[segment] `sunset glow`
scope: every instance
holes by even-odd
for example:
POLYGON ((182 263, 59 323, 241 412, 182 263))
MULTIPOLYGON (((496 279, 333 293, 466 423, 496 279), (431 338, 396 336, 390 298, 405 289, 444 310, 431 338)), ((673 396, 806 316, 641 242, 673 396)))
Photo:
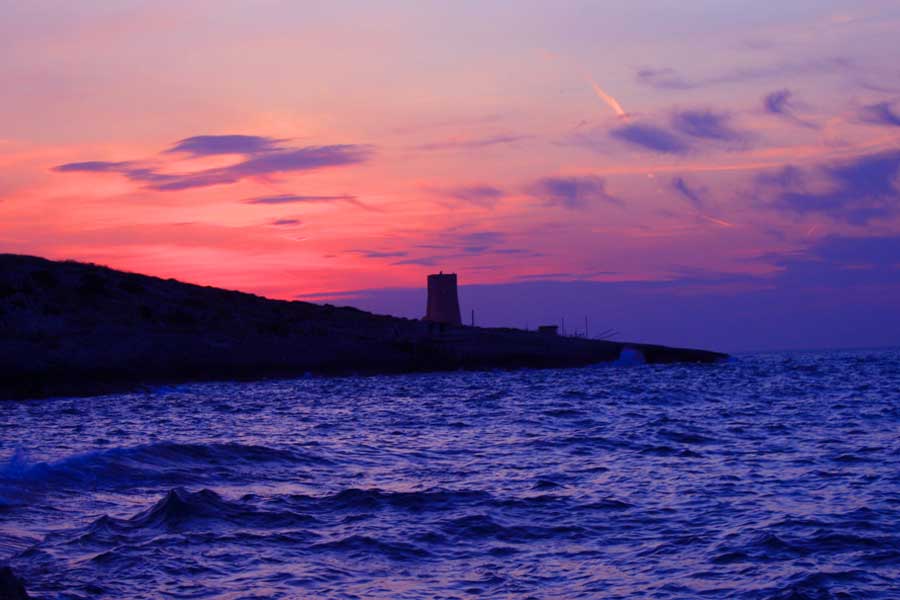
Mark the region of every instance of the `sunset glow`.
MULTIPOLYGON (((797 1, 783 8, 702 0, 664 7, 654 2, 575 2, 563 10, 553 3, 330 3, 100 2, 59 3, 42 0, 4 5, 0 26, 5 92, 0 98, 0 237, 3 251, 91 261, 123 269, 285 298, 341 299, 383 288, 421 288, 427 272, 458 271, 462 284, 506 285, 539 280, 607 282, 680 282, 679 293, 740 285, 761 290, 777 286, 779 277, 802 275, 797 261, 826 262, 828 285, 857 290, 857 284, 844 282, 850 265, 862 265, 884 298, 897 299, 898 260, 884 255, 900 247, 900 73, 896 65, 900 8, 892 1, 797 1), (887 240, 876 252, 870 239, 887 240)), ((797 282, 811 291, 821 283, 797 282)))

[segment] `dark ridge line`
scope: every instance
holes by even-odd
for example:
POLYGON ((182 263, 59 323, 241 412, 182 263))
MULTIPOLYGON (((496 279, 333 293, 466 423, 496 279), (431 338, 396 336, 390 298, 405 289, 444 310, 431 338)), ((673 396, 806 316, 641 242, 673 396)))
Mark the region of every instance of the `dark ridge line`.
POLYGON ((125 272, 91 264, 0 253, 0 400, 63 396, 86 396, 140 389, 148 385, 205 381, 240 381, 318 375, 368 375, 460 370, 579 367, 617 360, 625 348, 639 350, 648 364, 683 362, 712 363, 727 359, 727 354, 655 345, 561 337, 514 329, 438 325, 410 319, 372 314, 353 308, 294 301, 272 300, 251 294, 125 272))

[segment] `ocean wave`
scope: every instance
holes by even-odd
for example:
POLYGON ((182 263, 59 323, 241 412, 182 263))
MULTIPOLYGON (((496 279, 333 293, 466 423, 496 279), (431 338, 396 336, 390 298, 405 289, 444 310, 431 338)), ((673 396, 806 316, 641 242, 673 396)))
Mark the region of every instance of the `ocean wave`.
POLYGON ((331 494, 319 496, 296 494, 273 497, 266 502, 266 506, 274 506, 306 511, 344 514, 349 512, 364 513, 392 509, 411 513, 436 512, 456 509, 462 506, 469 506, 492 502, 492 495, 482 491, 459 491, 436 489, 412 492, 391 492, 373 488, 369 489, 350 488, 331 494))
POLYGON ((310 549, 314 552, 335 552, 358 558, 375 555, 394 560, 406 560, 426 558, 432 556, 429 551, 419 546, 410 543, 394 541, 390 542, 361 535, 353 535, 338 540, 316 544, 310 549))
POLYGON ((570 540, 585 536, 588 530, 580 526, 560 525, 552 525, 548 526, 516 524, 503 524, 486 514, 473 514, 445 521, 440 525, 444 532, 460 542, 479 542, 484 538, 490 538, 501 542, 526 544, 532 541, 548 539, 570 540))
POLYGON ((892 586, 895 582, 891 579, 863 570, 842 570, 826 571, 820 571, 799 573, 788 577, 785 583, 765 596, 766 600, 817 600, 837 598, 891 598, 896 596, 884 586, 892 586), (881 593, 872 593, 863 590, 876 590, 880 587, 885 590, 881 593))
POLYGON ((783 355, 756 355, 713 367, 600 368, 329 379, 252 383, 195 384, 162 398, 141 394, 0 405, 0 558, 25 578, 32 596, 42 598, 276 597, 429 598, 732 598, 743 600, 893 599, 900 558, 900 479, 896 470, 900 416, 900 351, 806 354, 785 365, 783 355))
POLYGON ((287 450, 255 445, 232 443, 190 444, 169 442, 158 442, 128 447, 118 447, 80 453, 51 462, 31 462, 26 453, 17 450, 0 470, 0 484, 13 482, 39 484, 50 486, 97 486, 135 485, 186 480, 193 481, 207 469, 218 469, 215 476, 227 475, 227 471, 276 463, 327 465, 330 461, 315 454, 295 449, 287 450))

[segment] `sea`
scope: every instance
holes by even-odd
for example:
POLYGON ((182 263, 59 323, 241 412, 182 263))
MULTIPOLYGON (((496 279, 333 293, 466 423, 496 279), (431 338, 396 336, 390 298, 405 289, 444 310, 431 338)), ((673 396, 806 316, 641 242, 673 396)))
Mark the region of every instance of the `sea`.
POLYGON ((10 565, 36 598, 225 598, 430 599, 435 598, 900 599, 900 349, 743 354, 716 365, 600 365, 577 369, 468 372, 175 385, 116 395, 0 403, 0 564, 10 565))

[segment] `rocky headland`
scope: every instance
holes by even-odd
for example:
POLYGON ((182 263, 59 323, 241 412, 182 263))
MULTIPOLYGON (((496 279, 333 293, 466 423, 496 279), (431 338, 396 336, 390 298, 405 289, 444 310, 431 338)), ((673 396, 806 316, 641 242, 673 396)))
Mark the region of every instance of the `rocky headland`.
POLYGON ((580 366, 619 359, 624 350, 638 352, 647 363, 695 362, 710 363, 727 358, 720 353, 643 344, 562 337, 515 329, 439 325, 416 320, 371 314, 354 308, 268 299, 254 295, 113 270, 96 265, 68 261, 58 262, 30 256, 0 254, 0 400, 61 395, 91 395, 122 390, 148 384, 193 381, 292 377, 307 374, 366 374, 468 369, 580 366))

